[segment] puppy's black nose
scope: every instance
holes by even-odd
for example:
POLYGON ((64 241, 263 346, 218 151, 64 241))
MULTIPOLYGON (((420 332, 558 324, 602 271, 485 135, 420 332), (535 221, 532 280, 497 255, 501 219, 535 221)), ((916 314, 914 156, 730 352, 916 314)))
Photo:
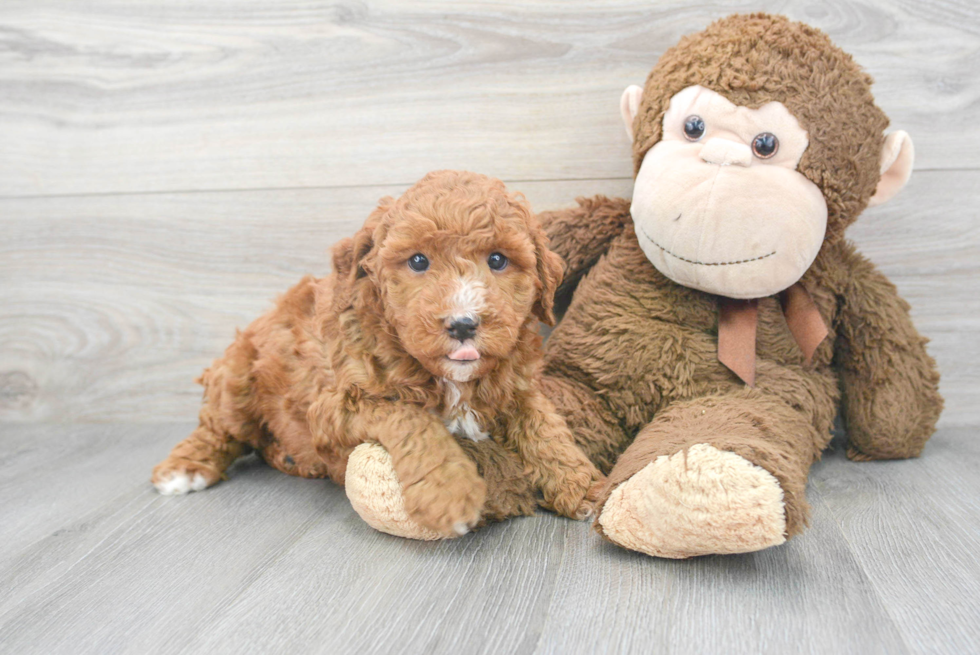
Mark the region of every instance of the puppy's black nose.
POLYGON ((452 318, 447 330, 450 336, 454 339, 462 341, 472 338, 475 334, 479 325, 479 321, 469 317, 452 318))

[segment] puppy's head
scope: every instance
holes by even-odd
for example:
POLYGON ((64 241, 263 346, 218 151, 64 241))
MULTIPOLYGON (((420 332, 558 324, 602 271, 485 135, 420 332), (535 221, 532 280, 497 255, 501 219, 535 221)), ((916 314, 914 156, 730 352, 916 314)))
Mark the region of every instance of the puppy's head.
POLYGON ((368 278, 380 294, 386 321, 406 351, 434 375, 461 382, 480 378, 513 352, 524 329, 533 329, 537 318, 552 325, 554 292, 562 277, 561 259, 547 249, 547 240, 524 198, 509 194, 501 181, 468 172, 441 171, 428 174, 397 200, 385 199, 347 249, 349 260, 342 266, 352 278, 368 278))

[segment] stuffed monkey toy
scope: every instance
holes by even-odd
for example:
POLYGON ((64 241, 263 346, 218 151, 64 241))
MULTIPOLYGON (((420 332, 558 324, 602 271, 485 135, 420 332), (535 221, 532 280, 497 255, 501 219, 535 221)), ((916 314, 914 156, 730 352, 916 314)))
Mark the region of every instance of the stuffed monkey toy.
POLYGON ((662 55, 643 87, 629 87, 620 104, 632 145, 635 177, 633 199, 579 198, 578 208, 541 215, 553 249, 566 261, 565 286, 577 283, 569 308, 546 345, 545 389, 594 463, 609 477, 598 495, 596 530, 615 544, 655 556, 673 558, 754 551, 776 545, 801 532, 809 519, 805 491, 809 468, 827 446, 839 408, 847 428, 849 458, 859 460, 918 457, 934 428, 942 407, 936 367, 893 284, 843 237, 865 207, 887 202, 904 186, 912 170, 913 146, 906 132, 883 133, 889 121, 871 97, 871 78, 820 30, 773 15, 732 15, 685 39, 662 55))

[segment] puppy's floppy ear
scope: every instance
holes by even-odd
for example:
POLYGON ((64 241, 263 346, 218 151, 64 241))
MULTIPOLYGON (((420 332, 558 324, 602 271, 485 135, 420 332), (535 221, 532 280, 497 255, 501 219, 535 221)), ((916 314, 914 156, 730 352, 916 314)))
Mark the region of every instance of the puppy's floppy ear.
POLYGON ((354 238, 346 237, 332 246, 331 251, 331 257, 333 273, 341 277, 347 277, 352 269, 353 262, 354 238))
POLYGON ((540 285, 538 289, 538 296, 533 307, 532 311, 541 321, 550 326, 555 325, 555 317, 553 311, 556 290, 562 279, 564 266, 562 258, 548 248, 548 239, 543 229, 538 225, 536 219, 532 218, 530 222, 531 233, 535 246, 537 262, 536 267, 540 285))
POLYGON ((379 202, 379 206, 370 214, 363 227, 351 238, 346 238, 340 241, 333 247, 332 256, 334 272, 341 277, 346 277, 351 284, 358 279, 366 276, 372 269, 374 260, 370 256, 374 247, 378 230, 383 218, 394 203, 394 199, 390 197, 384 197, 379 202))
POLYGON ((353 238, 352 255, 352 264, 351 269, 348 274, 352 282, 366 276, 373 270, 372 261, 368 260, 375 243, 374 235, 377 230, 376 226, 370 226, 366 226, 357 232, 353 238))

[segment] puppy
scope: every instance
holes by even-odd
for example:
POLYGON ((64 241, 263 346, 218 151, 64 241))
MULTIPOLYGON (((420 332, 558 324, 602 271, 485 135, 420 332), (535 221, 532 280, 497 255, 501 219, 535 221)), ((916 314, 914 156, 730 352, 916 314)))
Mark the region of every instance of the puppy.
POLYGON ((519 456, 525 477, 540 495, 540 504, 565 516, 583 519, 591 510, 586 491, 601 475, 576 445, 564 421, 537 387, 542 352, 537 319, 553 325, 553 295, 562 275, 562 260, 547 249, 547 239, 525 201, 508 193, 501 181, 471 173, 443 171, 429 174, 398 199, 385 198, 354 237, 340 241, 333 249, 333 274, 321 279, 306 277, 279 299, 277 306, 248 327, 199 379, 206 391, 198 428, 153 470, 152 482, 162 494, 184 493, 214 485, 234 459, 255 449, 270 465, 288 474, 344 482, 348 458, 357 445, 374 442, 387 450, 402 491, 405 512, 419 525, 442 536, 461 535, 480 521, 488 488, 457 438, 489 443, 519 456))

